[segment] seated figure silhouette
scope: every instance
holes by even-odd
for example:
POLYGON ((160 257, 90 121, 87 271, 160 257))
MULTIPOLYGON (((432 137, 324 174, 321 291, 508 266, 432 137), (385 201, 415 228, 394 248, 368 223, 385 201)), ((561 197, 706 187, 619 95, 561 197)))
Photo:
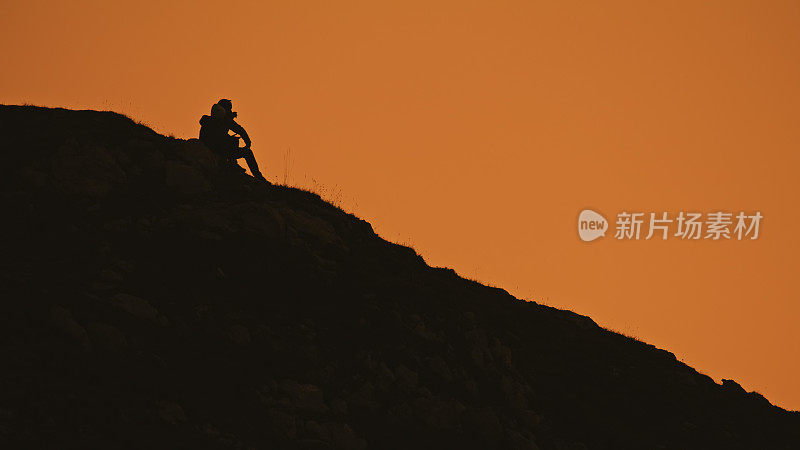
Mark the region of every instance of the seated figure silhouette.
POLYGON ((223 160, 235 164, 237 159, 244 158, 254 179, 269 183, 263 176, 260 171, 251 148, 251 141, 245 129, 234 120, 238 114, 232 111, 232 102, 228 99, 222 99, 211 107, 211 115, 204 115, 200 120, 201 129, 199 135, 200 140, 211 150, 221 156, 223 160), (245 147, 239 147, 239 138, 244 139, 245 147), (231 130, 235 135, 228 135, 231 130))

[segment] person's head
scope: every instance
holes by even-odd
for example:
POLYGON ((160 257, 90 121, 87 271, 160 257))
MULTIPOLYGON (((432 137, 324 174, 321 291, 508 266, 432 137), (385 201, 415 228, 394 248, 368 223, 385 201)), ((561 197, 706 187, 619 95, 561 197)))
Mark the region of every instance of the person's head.
POLYGON ((229 99, 222 99, 217 102, 217 104, 224 108, 227 113, 230 117, 235 118, 237 115, 237 113, 232 111, 232 101, 229 99))
POLYGON ((224 120, 228 115, 228 111, 221 105, 217 103, 217 104, 212 105, 210 116, 217 120, 224 120))

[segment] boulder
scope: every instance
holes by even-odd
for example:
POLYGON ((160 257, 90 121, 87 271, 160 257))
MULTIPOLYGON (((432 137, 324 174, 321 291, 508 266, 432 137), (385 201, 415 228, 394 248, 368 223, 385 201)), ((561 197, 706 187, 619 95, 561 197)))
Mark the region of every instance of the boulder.
POLYGON ((113 325, 101 322, 93 322, 88 325, 87 329, 93 343, 97 347, 113 351, 117 351, 126 348, 128 344, 125 334, 113 325))
POLYGON ((179 141, 175 151, 177 155, 183 162, 193 166, 208 174, 214 172, 218 168, 219 158, 197 138, 192 138, 185 141, 179 141))
POLYGON ((178 404, 172 401, 159 401, 157 404, 157 413, 159 418, 165 423, 172 425, 176 425, 187 422, 187 417, 182 407, 178 404))
POLYGON ((464 411, 461 417, 462 426, 465 430, 479 439, 482 443, 488 447, 494 447, 503 437, 503 427, 494 411, 490 408, 471 408, 464 411))
POLYGON ((106 148, 95 145, 79 146, 64 144, 57 150, 50 161, 50 171, 52 176, 53 184, 61 191, 71 195, 99 198, 105 197, 117 186, 123 183, 126 176, 111 154, 106 148))
POLYGON ((167 318, 160 314, 161 313, 147 301, 143 299, 129 294, 121 293, 115 295, 110 299, 110 303, 131 315, 140 319, 145 320, 160 326, 166 326, 168 322, 167 318))
POLYGON ((84 348, 88 348, 90 343, 88 335, 86 331, 74 318, 69 310, 61 306, 55 306, 50 309, 50 319, 57 329, 84 348))
POLYGON ((316 385, 300 383, 294 380, 282 380, 278 386, 278 390, 282 397, 282 403, 291 409, 296 410, 301 413, 308 414, 321 414, 327 412, 328 409, 325 403, 322 389, 316 385))
POLYGON ((443 400, 421 397, 413 400, 412 405, 415 417, 428 427, 438 430, 454 429, 458 424, 460 416, 465 407, 458 402, 453 400, 443 400))
POLYGON ((207 192, 211 190, 211 184, 199 170, 184 163, 179 161, 167 161, 164 166, 165 170, 165 183, 167 188, 181 194, 192 195, 207 192))

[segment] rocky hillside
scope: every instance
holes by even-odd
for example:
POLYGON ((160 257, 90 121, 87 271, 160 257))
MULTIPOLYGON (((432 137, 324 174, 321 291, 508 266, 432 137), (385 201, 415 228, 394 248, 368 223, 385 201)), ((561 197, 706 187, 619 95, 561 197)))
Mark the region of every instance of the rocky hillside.
POLYGON ((429 267, 412 249, 381 240, 369 224, 301 190, 258 184, 239 170, 222 167, 199 141, 168 138, 115 113, 0 105, 2 187, 0 319, 0 448, 263 448, 310 449, 502 448, 513 449, 788 449, 800 446, 800 414, 785 411, 729 380, 720 385, 677 360, 671 353, 600 328, 588 317, 513 298, 507 292, 460 278, 452 270, 429 267))

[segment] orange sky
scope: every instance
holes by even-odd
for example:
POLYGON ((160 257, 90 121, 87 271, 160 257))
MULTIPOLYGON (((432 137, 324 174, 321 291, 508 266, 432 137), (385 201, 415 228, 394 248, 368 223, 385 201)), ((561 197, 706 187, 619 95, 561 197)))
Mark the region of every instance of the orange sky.
POLYGON ((800 409, 800 352, 798 262, 800 213, 797 206, 800 90, 800 5, 790 1, 649 2, 415 1, 222 2, 108 1, 43 2, 3 1, 0 25, 3 59, 0 81, 0 102, 117 110, 179 137, 196 137, 199 119, 219 97, 232 98, 268 179, 310 188, 367 220, 387 239, 412 245, 430 264, 452 266, 462 275, 506 288, 515 295, 590 315, 600 324, 673 351, 680 359, 715 378, 733 378, 785 408, 800 409), (610 236, 588 244, 577 239, 576 214, 587 206, 612 217, 619 211, 762 211, 761 237, 755 241, 616 241, 610 236))

